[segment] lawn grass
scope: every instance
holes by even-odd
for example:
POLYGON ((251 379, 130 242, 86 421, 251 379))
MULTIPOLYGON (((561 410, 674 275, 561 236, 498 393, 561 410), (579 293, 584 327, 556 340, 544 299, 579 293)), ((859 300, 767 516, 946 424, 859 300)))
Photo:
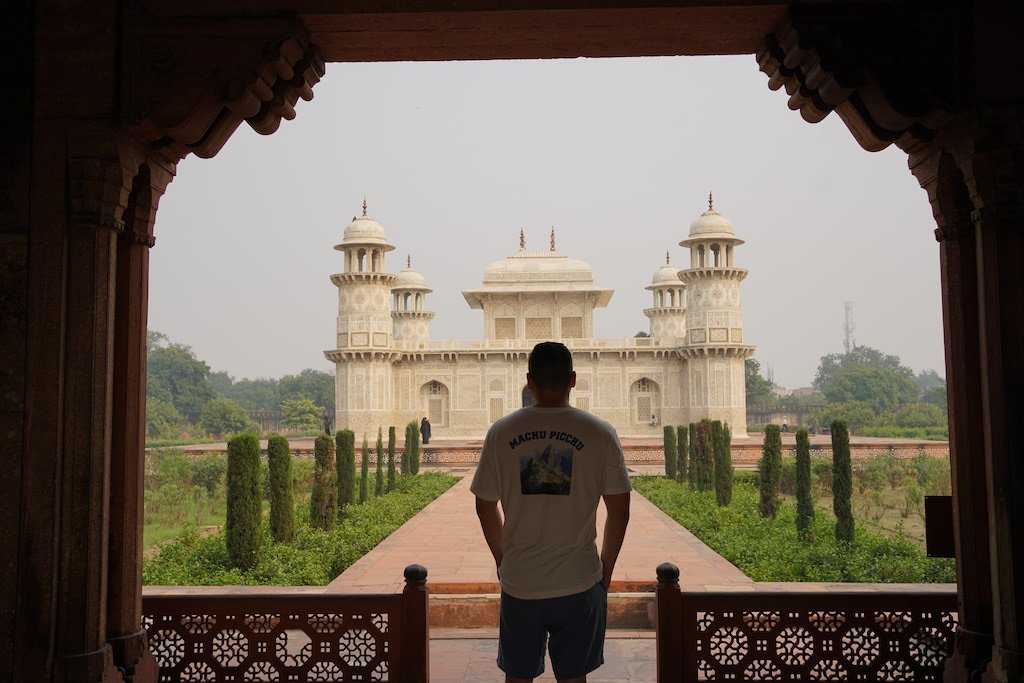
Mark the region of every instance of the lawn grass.
POLYGON ((755 581, 814 582, 929 583, 955 582, 955 565, 952 560, 927 558, 922 550, 911 540, 901 536, 889 537, 867 529, 858 522, 854 542, 838 543, 834 538, 835 517, 821 509, 816 510, 813 540, 805 541, 798 537, 795 525, 795 504, 785 499, 775 520, 762 518, 758 511, 758 491, 748 483, 736 483, 731 505, 721 508, 716 505, 714 492, 698 492, 683 484, 660 477, 638 477, 633 479, 634 488, 641 494, 755 581))

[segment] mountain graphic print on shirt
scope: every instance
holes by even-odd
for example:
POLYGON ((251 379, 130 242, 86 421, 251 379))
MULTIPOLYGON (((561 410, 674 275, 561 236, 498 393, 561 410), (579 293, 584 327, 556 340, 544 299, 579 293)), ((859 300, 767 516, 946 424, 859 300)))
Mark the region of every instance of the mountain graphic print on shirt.
POLYGON ((542 450, 538 450, 529 455, 519 456, 521 491, 523 495, 570 495, 574 451, 573 447, 557 448, 550 443, 542 450))

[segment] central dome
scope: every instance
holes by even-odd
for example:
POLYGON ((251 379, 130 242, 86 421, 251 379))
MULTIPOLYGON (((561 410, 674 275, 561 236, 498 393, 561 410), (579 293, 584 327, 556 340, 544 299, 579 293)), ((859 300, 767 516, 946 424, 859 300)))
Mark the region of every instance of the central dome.
POLYGON ((484 269, 483 284, 507 284, 516 282, 527 283, 569 283, 590 285, 594 282, 591 266, 581 260, 569 258, 555 251, 528 251, 524 248, 504 259, 493 262, 484 269))

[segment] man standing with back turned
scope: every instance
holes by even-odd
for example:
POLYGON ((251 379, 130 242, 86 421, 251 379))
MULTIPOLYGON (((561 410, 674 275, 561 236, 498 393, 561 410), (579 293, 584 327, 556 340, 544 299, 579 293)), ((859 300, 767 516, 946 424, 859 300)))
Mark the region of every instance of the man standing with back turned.
POLYGON ((607 615, 607 591, 628 523, 630 484, 619 439, 611 425, 569 404, 569 394, 576 381, 570 351, 560 343, 546 342, 536 345, 529 356, 527 382, 537 404, 519 410, 495 422, 487 433, 472 486, 483 534, 497 564, 501 590, 498 666, 506 674, 506 683, 528 682, 543 673, 546 644, 558 682, 586 682, 586 674, 601 666, 607 615), (602 497, 608 512, 600 555, 596 545, 596 511, 602 497), (500 500, 505 521, 497 509, 500 500))

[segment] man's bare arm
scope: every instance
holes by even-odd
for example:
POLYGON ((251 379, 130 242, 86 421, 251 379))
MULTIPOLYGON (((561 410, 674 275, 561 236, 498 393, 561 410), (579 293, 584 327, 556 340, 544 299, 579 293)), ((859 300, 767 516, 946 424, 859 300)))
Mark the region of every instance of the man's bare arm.
POLYGON ((500 567, 503 555, 502 542, 502 533, 503 521, 498 508, 498 502, 486 500, 476 497, 476 510, 485 540, 494 558, 496 565, 500 567))
POLYGON ((601 553, 601 559, 603 567, 603 581, 606 589, 610 588, 612 575, 624 538, 629 519, 630 493, 603 495, 607 513, 607 518, 605 523, 601 553))

